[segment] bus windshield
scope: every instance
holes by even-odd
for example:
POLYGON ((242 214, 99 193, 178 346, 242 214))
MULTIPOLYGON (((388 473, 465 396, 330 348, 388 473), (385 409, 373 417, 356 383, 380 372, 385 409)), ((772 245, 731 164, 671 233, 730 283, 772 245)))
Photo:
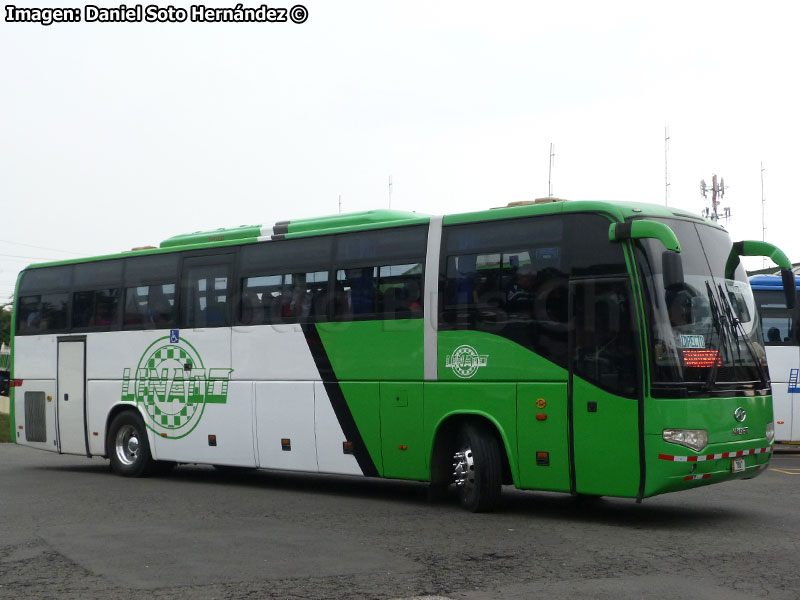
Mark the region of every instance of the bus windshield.
POLYGON ((644 289, 650 351, 651 390, 654 397, 705 396, 737 393, 751 394, 768 387, 760 322, 744 267, 738 263, 731 280, 725 277, 725 267, 733 244, 725 231, 705 224, 675 219, 655 219, 669 225, 678 237, 682 250, 683 282, 665 284, 662 260, 664 246, 656 240, 642 240, 638 242, 636 252, 644 289))

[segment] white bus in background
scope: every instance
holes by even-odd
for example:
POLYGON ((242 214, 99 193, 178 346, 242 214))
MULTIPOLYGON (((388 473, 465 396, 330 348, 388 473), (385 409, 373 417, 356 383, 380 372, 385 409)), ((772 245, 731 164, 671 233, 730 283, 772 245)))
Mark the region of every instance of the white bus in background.
MULTIPOLYGON (((763 335, 772 387, 776 442, 800 442, 800 349, 795 311, 786 307, 782 277, 775 275, 758 275, 750 278, 750 282, 762 322, 763 335)), ((800 289, 800 279, 796 278, 796 288, 800 289)))

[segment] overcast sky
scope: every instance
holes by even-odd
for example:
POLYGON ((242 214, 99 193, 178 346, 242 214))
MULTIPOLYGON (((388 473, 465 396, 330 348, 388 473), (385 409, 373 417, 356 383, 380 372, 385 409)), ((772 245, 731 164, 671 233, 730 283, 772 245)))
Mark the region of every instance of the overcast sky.
MULTIPOLYGON (((800 261, 800 236, 795 222, 795 174, 800 164, 797 67, 800 39, 796 32, 799 11, 791 2, 614 2, 329 1, 303 0, 310 14, 305 24, 25 24, 0 22, 0 241, 0 297, 11 295, 17 272, 28 263, 46 259, 110 253, 160 241, 179 233, 337 213, 339 194, 345 212, 389 206, 389 176, 393 177, 391 208, 441 214, 480 209, 548 195, 549 144, 554 143, 553 194, 566 199, 617 199, 665 203, 665 127, 669 127, 669 205, 700 212, 709 203, 700 196, 700 181, 718 173, 729 187, 722 202, 733 211, 728 228, 736 239, 762 239, 761 162, 764 166, 767 239, 781 246, 794 262, 800 261)), ((20 5, 81 7, 83 2, 44 2, 20 5)))

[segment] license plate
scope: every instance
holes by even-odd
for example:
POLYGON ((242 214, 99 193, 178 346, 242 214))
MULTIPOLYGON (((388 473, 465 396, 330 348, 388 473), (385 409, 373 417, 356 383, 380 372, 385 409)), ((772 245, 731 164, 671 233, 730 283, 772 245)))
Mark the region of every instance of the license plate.
POLYGON ((732 459, 731 469, 732 473, 737 473, 745 471, 745 459, 742 457, 732 459))

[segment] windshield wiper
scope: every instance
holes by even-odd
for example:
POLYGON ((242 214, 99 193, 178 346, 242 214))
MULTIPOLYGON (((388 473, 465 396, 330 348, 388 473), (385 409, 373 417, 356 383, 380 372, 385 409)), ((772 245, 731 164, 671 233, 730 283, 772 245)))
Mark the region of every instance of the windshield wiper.
POLYGON ((706 385, 707 391, 713 391, 716 384, 716 378, 719 366, 722 361, 722 351, 724 347, 728 345, 728 325, 724 322, 726 318, 722 313, 712 288, 710 284, 706 281, 706 285, 710 308, 713 319, 713 326, 717 333, 720 342, 718 350, 719 354, 717 358, 713 363, 706 379, 706 385))
POLYGON ((735 315, 730 301, 725 293, 721 284, 718 284, 719 293, 722 303, 724 304, 733 337, 736 341, 736 344, 739 357, 741 360, 741 347, 740 340, 743 340, 746 348, 757 369, 763 386, 767 386, 768 377, 761 363, 761 359, 756 354, 751 341, 744 330, 740 319, 735 315))

